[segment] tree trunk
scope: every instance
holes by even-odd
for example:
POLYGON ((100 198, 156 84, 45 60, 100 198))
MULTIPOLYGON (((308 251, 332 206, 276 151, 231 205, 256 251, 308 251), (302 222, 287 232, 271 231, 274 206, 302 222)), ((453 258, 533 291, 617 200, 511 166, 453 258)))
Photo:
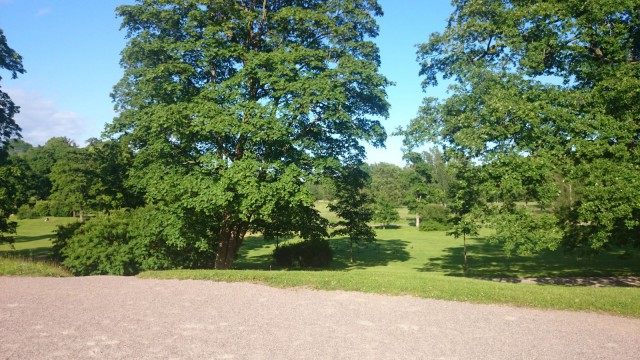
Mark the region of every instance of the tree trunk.
POLYGON ((415 223, 416 228, 420 228, 420 216, 418 212, 416 210, 416 214, 415 223))
POLYGON ((239 249, 248 230, 248 224, 242 222, 238 223, 233 223, 227 217, 222 223, 221 229, 219 235, 219 243, 215 263, 215 269, 220 270, 230 269, 232 265, 238 250, 239 249))
POLYGON ((353 241, 354 240, 350 239, 350 263, 353 263, 353 241))
POLYGON ((466 275, 467 269, 467 248, 466 239, 466 235, 467 234, 463 233, 463 237, 464 257, 464 261, 463 270, 466 275))

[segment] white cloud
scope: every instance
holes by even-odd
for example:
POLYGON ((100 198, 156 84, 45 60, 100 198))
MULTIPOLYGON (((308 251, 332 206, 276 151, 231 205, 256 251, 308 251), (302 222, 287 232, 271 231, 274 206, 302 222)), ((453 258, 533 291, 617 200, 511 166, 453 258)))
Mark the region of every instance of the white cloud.
POLYGON ((44 7, 46 8, 41 8, 36 12, 35 16, 38 17, 43 16, 51 12, 52 11, 51 7, 44 7))
POLYGON ((74 140, 79 144, 78 140, 84 132, 84 125, 87 121, 80 115, 70 111, 59 110, 53 101, 36 92, 20 89, 6 89, 6 91, 16 105, 20 106, 20 112, 15 116, 15 120, 22 129, 21 133, 24 140, 33 145, 43 145, 50 137, 64 136, 74 140))

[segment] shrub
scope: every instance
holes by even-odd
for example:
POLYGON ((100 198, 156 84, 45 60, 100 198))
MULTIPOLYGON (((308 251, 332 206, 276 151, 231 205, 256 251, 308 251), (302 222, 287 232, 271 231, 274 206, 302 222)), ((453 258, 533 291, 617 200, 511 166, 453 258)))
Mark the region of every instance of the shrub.
POLYGON ((428 204, 423 206, 419 209, 419 213, 421 217, 421 221, 420 228, 421 231, 444 231, 449 229, 449 210, 445 207, 441 205, 433 204, 428 204))
POLYGON ((25 219, 35 219, 39 217, 36 211, 27 204, 24 204, 18 208, 16 215, 17 218, 22 220, 25 219))
POLYGON ((207 223, 195 214, 174 213, 158 210, 153 206, 131 210, 116 210, 107 215, 101 214, 83 223, 73 223, 59 228, 54 244, 54 257, 65 265, 76 275, 98 275, 102 274, 121 275, 135 275, 141 271, 183 268, 202 268, 213 267, 215 259, 215 242, 207 223))
POLYGON ((52 216, 50 206, 50 202, 48 201, 40 200, 35 203, 33 210, 36 213, 38 217, 43 217, 52 216))
POLYGON ((275 264, 281 266, 288 267, 311 268, 317 268, 328 267, 333 259, 333 251, 327 240, 307 240, 299 242, 281 245, 275 249, 272 256, 275 264))
POLYGON ((85 223, 77 222, 72 222, 65 225, 58 225, 58 228, 56 232, 56 236, 52 242, 53 243, 52 250, 52 260, 57 262, 62 263, 66 258, 62 252, 68 242, 75 234, 75 232, 85 223))
POLYGON ((120 275, 130 275, 138 273, 141 269, 135 258, 135 254, 129 250, 131 246, 128 235, 128 211, 119 211, 106 215, 99 215, 88 221, 83 225, 79 225, 72 235, 64 240, 64 245, 60 251, 63 258, 63 264, 69 268, 75 275, 99 275, 103 274, 120 275))

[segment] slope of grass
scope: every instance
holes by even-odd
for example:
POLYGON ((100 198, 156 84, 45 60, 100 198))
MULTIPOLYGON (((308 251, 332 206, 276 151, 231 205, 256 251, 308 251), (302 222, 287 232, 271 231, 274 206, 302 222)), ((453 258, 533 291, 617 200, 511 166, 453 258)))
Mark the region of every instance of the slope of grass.
POLYGON ((0 276, 33 276, 56 277, 68 277, 73 275, 63 268, 53 263, 38 261, 26 258, 20 258, 0 257, 0 276))
POLYGON ((142 278, 171 279, 188 279, 236 282, 240 281, 265 284, 281 288, 296 287, 308 287, 324 290, 344 290, 397 295, 409 295, 437 299, 480 303, 503 304, 541 308, 600 312, 625 316, 640 317, 640 293, 638 289, 624 288, 567 287, 544 285, 526 285, 501 283, 463 278, 454 278, 431 273, 416 273, 410 276, 399 272, 369 271, 286 271, 232 270, 225 271, 203 270, 174 270, 176 271, 146 272, 138 276, 142 278))

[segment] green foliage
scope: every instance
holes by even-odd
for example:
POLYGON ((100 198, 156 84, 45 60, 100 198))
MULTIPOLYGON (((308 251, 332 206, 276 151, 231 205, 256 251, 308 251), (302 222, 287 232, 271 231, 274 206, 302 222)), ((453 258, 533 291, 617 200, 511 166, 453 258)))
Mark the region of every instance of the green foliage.
POLYGON ((310 240, 284 244, 275 248, 272 255, 274 263, 279 266, 287 267, 312 268, 321 268, 328 267, 333 259, 333 251, 327 240, 310 240))
POLYGON ((402 206, 407 195, 407 187, 404 180, 403 171, 401 168, 393 164, 385 163, 377 163, 369 166, 368 170, 371 180, 369 187, 374 201, 387 203, 394 207, 402 206))
POLYGON ((53 137, 46 142, 43 146, 32 147, 24 153, 12 156, 13 159, 20 162, 23 170, 24 185, 21 193, 22 203, 26 203, 29 198, 34 197, 38 199, 47 199, 51 196, 52 186, 50 176, 53 166, 60 160, 66 157, 69 152, 78 147, 73 141, 65 137, 53 137))
POLYGON ((32 207, 27 204, 20 206, 17 211, 15 216, 19 219, 35 219, 39 217, 39 214, 32 207))
POLYGON ((52 243, 52 250, 51 259, 57 262, 61 263, 66 259, 66 255, 63 252, 68 243, 74 236, 76 232, 83 224, 83 223, 75 221, 67 224, 59 225, 58 224, 57 229, 55 232, 55 237, 52 243))
POLYGON ((442 231, 449 230, 450 214, 449 209, 441 205, 435 204, 427 204, 420 207, 418 211, 421 217, 421 222, 419 227, 420 231, 442 231))
POLYGON ((399 213, 395 207, 390 203, 383 200, 376 202, 374 209, 373 220, 379 222, 385 226, 394 223, 400 219, 399 213))
POLYGON ((195 214, 187 214, 173 213, 159 210, 154 207, 146 207, 134 210, 116 210, 107 215, 100 215, 87 221, 86 224, 74 223, 60 227, 54 245, 54 258, 58 259, 76 275, 95 275, 99 274, 132 275, 144 270, 183 268, 212 268, 215 251, 209 237, 200 235, 207 234, 206 224, 195 214))
POLYGON ((497 210, 498 215, 493 217, 495 230, 495 234, 489 237, 490 241, 502 244, 507 255, 511 255, 514 252, 519 255, 531 255, 549 249, 553 250, 557 249, 561 239, 557 230, 557 218, 551 214, 534 214, 525 207, 517 207, 516 209, 505 211, 497 210))
MULTIPOLYGON (((484 169, 486 198, 504 203, 503 217, 508 210, 514 219, 522 217, 513 203, 517 201, 535 202, 545 207, 555 202, 558 195, 558 178, 582 191, 555 211, 564 248, 587 252, 640 243, 640 231, 637 175, 640 170, 639 132, 640 94, 640 31, 637 1, 593 0, 587 5, 570 1, 558 2, 541 2, 456 0, 448 25, 442 33, 434 33, 418 52, 425 89, 444 78, 454 81, 448 100, 426 98, 417 117, 404 131, 406 144, 411 148, 430 140, 442 145, 450 157, 465 157, 484 169)), ((526 251, 557 245, 544 235, 538 239, 515 230, 512 235, 522 234, 520 238, 504 244, 507 249, 517 243, 526 251)), ((552 225, 549 216, 528 223, 527 228, 552 225)))
MULTIPOLYGON (((310 214, 298 210, 302 207, 311 208, 314 200, 305 186, 332 172, 325 170, 365 156, 360 140, 381 146, 387 135, 377 119, 388 114, 385 88, 390 82, 378 73, 379 51, 373 40, 379 30, 374 16, 382 16, 382 10, 375 0, 340 1, 334 0, 248 2, 244 3, 140 0, 134 4, 121 6, 116 10, 129 41, 122 53, 123 78, 114 88, 113 97, 119 114, 107 134, 119 137, 136 152, 130 183, 146 193, 147 202, 179 211, 201 213, 214 231, 208 233, 218 245, 216 269, 230 268, 248 230, 275 223, 283 225, 289 211, 310 214)), ((318 217, 310 216, 306 222, 317 221, 318 217)), ((290 228, 293 233, 303 229, 290 228)), ((289 222, 290 226, 304 222, 289 222)))
POLYGON ((335 177, 336 195, 337 200, 329 204, 327 207, 342 219, 333 225, 339 228, 334 231, 334 235, 347 235, 355 241, 365 240, 373 238, 373 230, 366 224, 373 219, 372 201, 370 195, 364 190, 370 179, 368 174, 357 164, 351 164, 339 169, 335 177))
POLYGON ((122 275, 130 275, 138 273, 140 269, 139 264, 136 260, 128 235, 128 215, 124 211, 106 216, 100 216, 90 220, 83 226, 72 225, 77 228, 71 237, 66 237, 71 229, 63 229, 54 246, 60 246, 59 239, 64 239, 64 247, 59 251, 63 259, 63 263, 74 275, 99 275, 103 274, 122 275))
POLYGON ((329 210, 335 213, 340 219, 337 223, 332 224, 336 229, 332 232, 332 236, 348 236, 350 243, 350 261, 353 262, 353 243, 358 244, 362 242, 371 242, 375 240, 376 233, 368 224, 373 218, 372 201, 368 193, 364 190, 370 178, 359 163, 347 165, 339 170, 335 177, 336 195, 336 201, 328 205, 329 210))
MULTIPOLYGON (((7 93, 0 90, 0 167, 5 162, 8 153, 10 142, 13 138, 19 137, 20 128, 15 122, 13 116, 19 112, 19 107, 15 105, 7 93)), ((8 46, 7 40, 2 29, 0 29, 0 70, 7 70, 11 75, 12 80, 17 78, 17 74, 24 74, 25 72, 22 63, 22 57, 16 52, 8 46)))
MULTIPOLYGON (((19 111, 19 107, 15 105, 7 93, 0 90, 0 244, 4 242, 12 243, 13 237, 9 234, 15 234, 16 223, 9 220, 9 217, 15 209, 15 200, 16 190, 13 179, 20 175, 18 169, 7 162, 10 143, 13 139, 20 136, 20 128, 15 122, 14 117, 19 111)), ((0 70, 7 70, 14 80, 18 74, 25 74, 22 62, 22 58, 19 54, 9 47, 5 36, 2 29, 0 29, 0 70)))

